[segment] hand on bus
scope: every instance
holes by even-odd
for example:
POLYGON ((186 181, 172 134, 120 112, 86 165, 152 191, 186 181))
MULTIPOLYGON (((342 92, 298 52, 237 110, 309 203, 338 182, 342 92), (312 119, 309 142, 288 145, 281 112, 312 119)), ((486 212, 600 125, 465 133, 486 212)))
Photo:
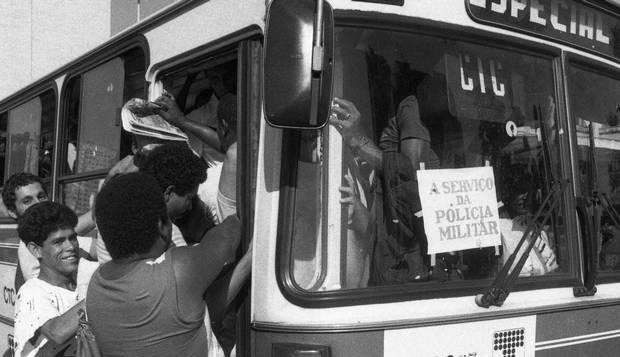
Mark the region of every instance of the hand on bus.
POLYGON ((168 122, 173 125, 180 127, 185 119, 183 113, 172 96, 166 93, 167 94, 162 95, 153 101, 154 103, 159 104, 162 108, 155 109, 156 113, 168 122))
POLYGON ((347 220, 349 227, 355 231, 362 233, 365 232, 368 225, 369 218, 367 209, 360 200, 360 196, 355 181, 349 171, 345 176, 347 184, 338 188, 342 195, 339 203, 348 205, 347 214, 347 220))
POLYGON ((350 137, 361 134, 360 122, 361 114, 352 102, 341 98, 334 97, 329 118, 329 123, 334 126, 346 137, 350 137))

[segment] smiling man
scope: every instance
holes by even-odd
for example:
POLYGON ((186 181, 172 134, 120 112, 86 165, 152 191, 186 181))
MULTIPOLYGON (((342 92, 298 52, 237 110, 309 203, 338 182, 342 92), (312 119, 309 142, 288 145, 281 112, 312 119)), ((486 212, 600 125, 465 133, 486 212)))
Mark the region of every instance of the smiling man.
MULTIPOLYGON (((9 177, 4 186, 2 193, 2 199, 10 217, 17 220, 31 206, 41 202, 48 201, 49 197, 39 177, 29 173, 21 172, 13 174, 9 177)), ((18 255, 19 269, 22 272, 24 280, 28 280, 39 275, 39 265, 38 261, 28 250, 25 244, 21 240, 18 249, 18 255)), ((79 217, 75 230, 80 234, 86 234, 94 228, 94 223, 92 220, 90 211, 79 217)), ((90 237, 79 237, 82 254, 94 260, 96 259, 96 248, 90 237)), ((19 288, 23 282, 16 279, 16 288, 19 288)))
POLYGON ((78 220, 74 212, 66 206, 54 202, 43 201, 30 207, 18 219, 18 231, 20 238, 34 257, 39 261, 40 269, 38 276, 27 281, 20 289, 17 296, 15 316, 15 326, 16 356, 37 356, 40 352, 44 355, 65 356, 75 352, 71 345, 77 329, 79 319, 78 310, 84 307, 84 297, 90 276, 94 271, 92 264, 96 267, 96 263, 80 260, 78 239, 74 229, 78 220))

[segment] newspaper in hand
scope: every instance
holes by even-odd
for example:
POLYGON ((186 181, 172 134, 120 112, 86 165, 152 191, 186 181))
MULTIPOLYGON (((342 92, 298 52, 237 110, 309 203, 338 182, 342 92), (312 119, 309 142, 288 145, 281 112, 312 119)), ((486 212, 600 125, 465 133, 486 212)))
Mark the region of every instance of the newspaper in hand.
POLYGON ((159 108, 158 104, 137 98, 134 98, 125 103, 122 109, 121 114, 123 129, 129 132, 140 135, 158 138, 163 140, 188 141, 187 135, 177 127, 169 123, 156 113, 159 108))

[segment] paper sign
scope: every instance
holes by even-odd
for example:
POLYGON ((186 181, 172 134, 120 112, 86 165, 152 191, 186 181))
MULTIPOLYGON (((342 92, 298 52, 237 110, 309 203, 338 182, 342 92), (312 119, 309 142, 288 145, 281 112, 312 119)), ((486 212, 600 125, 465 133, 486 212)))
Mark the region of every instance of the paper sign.
POLYGON ((424 226, 428 242, 428 253, 432 254, 492 246, 501 245, 496 189, 492 167, 478 167, 474 168, 429 170, 417 171, 420 197, 424 220, 424 226))

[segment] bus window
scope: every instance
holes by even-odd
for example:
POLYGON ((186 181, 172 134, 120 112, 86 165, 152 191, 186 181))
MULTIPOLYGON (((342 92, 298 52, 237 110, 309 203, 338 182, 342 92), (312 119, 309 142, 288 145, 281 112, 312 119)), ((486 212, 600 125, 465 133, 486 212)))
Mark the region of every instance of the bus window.
MULTIPOLYGON (((554 81, 551 59, 514 51, 435 37, 349 27, 336 30, 334 96, 345 100, 341 108, 352 106, 361 113, 361 136, 349 136, 342 127, 330 125, 308 140, 300 140, 296 162, 283 164, 296 168, 292 250, 287 268, 297 287, 309 291, 348 289, 412 283, 422 291, 439 285, 460 294, 464 291, 459 281, 481 281, 493 278, 511 253, 560 172, 554 81), (499 228, 502 243, 494 247, 461 249, 430 255, 422 218, 432 219, 431 214, 421 210, 416 174, 421 162, 425 169, 452 169, 492 166, 499 209, 499 228)), ((570 273, 569 250, 561 204, 544 227, 520 275, 533 282, 570 273)), ((474 236, 485 228, 474 225, 445 233, 452 239, 474 236)))
POLYGON ((237 71, 237 65, 236 54, 228 54, 214 59, 210 59, 204 62, 195 63, 191 66, 165 75, 162 79, 165 89, 174 96, 178 105, 188 119, 211 128, 218 133, 220 143, 206 144, 190 132, 188 135, 192 149, 211 163, 222 161, 225 150, 232 142, 236 141, 237 71), (228 127, 222 127, 220 123, 226 123, 228 127), (229 121, 226 117, 232 117, 229 121), (224 118, 221 122, 218 118, 224 118))
POLYGON ((133 97, 145 97, 145 86, 144 75, 146 66, 144 52, 140 49, 134 49, 70 79, 67 87, 65 100, 66 106, 66 118, 64 128, 64 154, 60 169, 63 174, 60 179, 63 193, 63 202, 80 214, 88 211, 90 198, 97 190, 97 180, 85 181, 74 176, 92 173, 100 178, 104 176, 103 172, 114 164, 122 157, 130 153, 131 143, 131 136, 121 131, 120 110, 125 101, 133 97))
POLYGON ((4 132, 8 129, 8 149, 7 176, 19 172, 29 172, 44 178, 51 177, 51 163, 53 155, 53 140, 55 113, 56 109, 54 92, 50 90, 13 109, 8 112, 8 121, 3 123, 5 127, 4 132))
MULTIPOLYGON (((44 184, 49 184, 52 174, 52 165, 54 138, 54 125, 56 113, 56 97, 53 90, 47 90, 38 96, 0 115, 0 163, 2 170, 2 182, 10 175, 20 172, 28 172, 37 175, 43 179, 44 184)), ((3 205, 0 217, 9 217, 3 205)))
MULTIPOLYGON (((620 82, 617 77, 613 77, 576 65, 571 65, 568 72, 571 110, 576 127, 578 150, 578 181, 582 196, 588 196, 589 179, 590 151, 589 128, 591 123, 594 139, 594 147, 597 183, 597 190, 607 197, 616 210, 620 209, 620 127, 618 127, 618 97, 620 93, 620 82)), ((603 272, 620 271, 620 228, 616 226, 609 213, 604 211, 602 215, 599 248, 599 269, 603 272)))

